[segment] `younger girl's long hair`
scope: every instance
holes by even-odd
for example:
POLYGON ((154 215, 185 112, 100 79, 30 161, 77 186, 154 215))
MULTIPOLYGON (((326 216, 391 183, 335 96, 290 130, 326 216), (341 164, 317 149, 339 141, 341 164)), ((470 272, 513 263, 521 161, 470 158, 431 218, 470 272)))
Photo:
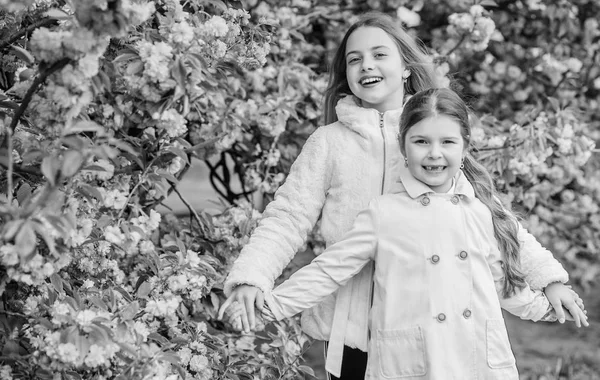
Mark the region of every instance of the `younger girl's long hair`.
MULTIPOLYGON (((502 255, 505 279, 502 293, 505 298, 515 293, 516 289, 521 289, 526 285, 520 269, 520 243, 518 239, 518 222, 515 216, 503 206, 499 199, 493 180, 488 171, 471 156, 467 154, 464 159, 464 166, 462 170, 474 189, 475 195, 491 212, 495 238, 502 255)), ((400 131, 399 136, 402 152, 405 153, 405 143, 408 130, 423 119, 442 115, 452 118, 461 126, 461 134, 466 148, 469 146, 471 132, 468 108, 461 98, 452 90, 444 88, 434 88, 416 93, 405 104, 400 121, 400 131)))
MULTIPOLYGON (((382 29, 395 41, 406 68, 410 70, 412 74, 406 79, 404 91, 406 96, 428 88, 442 87, 434 68, 431 56, 426 53, 421 44, 410 35, 391 17, 383 13, 372 11, 361 15, 357 22, 350 26, 337 49, 330 67, 329 82, 324 98, 324 120, 326 125, 337 121, 337 115, 335 111, 336 104, 343 96, 352 94, 346 76, 346 61, 345 57, 348 38, 353 32, 362 27, 374 27, 382 29)), ((398 109, 403 105, 399 104, 398 109)))

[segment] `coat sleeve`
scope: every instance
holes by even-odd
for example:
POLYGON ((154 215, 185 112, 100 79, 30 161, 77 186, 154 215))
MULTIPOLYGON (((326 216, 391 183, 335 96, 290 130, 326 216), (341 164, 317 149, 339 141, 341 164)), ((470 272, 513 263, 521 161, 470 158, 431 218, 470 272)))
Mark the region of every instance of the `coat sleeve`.
POLYGON ((532 289, 539 290, 543 289, 551 283, 556 282, 566 283, 568 280, 568 274, 560 263, 554 257, 550 251, 545 248, 519 223, 518 238, 521 244, 520 254, 521 258, 521 270, 525 277, 525 279, 532 289))
POLYGON ((256 286, 265 292, 273 288, 274 281, 283 271, 303 244, 319 217, 324 204, 329 186, 331 169, 329 168, 327 134, 326 128, 320 127, 306 141, 301 152, 293 164, 284 183, 276 192, 273 201, 268 204, 257 227, 253 232, 248 242, 233 265, 224 284, 224 292, 228 296, 236 285, 245 284, 256 286))
POLYGON ((377 247, 376 222, 377 211, 373 205, 377 201, 373 201, 369 208, 358 214, 351 230, 338 242, 329 247, 308 265, 298 270, 287 280, 270 292, 265 292, 265 301, 274 317, 278 320, 292 316, 319 303, 326 297, 348 282, 355 275, 370 261, 374 259, 377 247))
MULTIPOLYGON (((512 314, 524 319, 533 321, 546 320, 548 313, 552 311, 551 305, 543 292, 539 290, 532 290, 528 284, 522 289, 515 289, 515 293, 509 297, 505 298, 502 293, 505 275, 502 269, 502 261, 498 259, 489 264, 493 276, 497 294, 500 302, 500 306, 512 314)), ((499 259, 499 251, 497 255, 491 255, 499 259)))

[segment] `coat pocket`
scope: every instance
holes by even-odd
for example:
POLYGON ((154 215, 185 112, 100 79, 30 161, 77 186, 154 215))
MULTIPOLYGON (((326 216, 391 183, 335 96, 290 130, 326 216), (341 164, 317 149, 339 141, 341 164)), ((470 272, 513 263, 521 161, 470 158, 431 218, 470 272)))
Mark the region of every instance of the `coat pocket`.
POLYGON ((516 365, 514 356, 512 352, 505 324, 503 319, 489 319, 486 324, 487 358, 488 366, 493 369, 512 367, 516 365))
POLYGON ((388 378, 399 378, 413 376, 421 376, 426 374, 427 368, 425 349, 425 343, 422 330, 419 326, 414 327, 401 330, 377 330, 377 346, 380 371, 383 377, 388 378))

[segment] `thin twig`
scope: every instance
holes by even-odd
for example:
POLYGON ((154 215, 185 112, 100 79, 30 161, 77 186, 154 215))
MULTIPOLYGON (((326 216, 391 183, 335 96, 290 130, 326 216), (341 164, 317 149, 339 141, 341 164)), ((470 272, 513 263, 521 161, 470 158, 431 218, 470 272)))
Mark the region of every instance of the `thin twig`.
POLYGON ((117 216, 117 219, 120 219, 127 206, 133 195, 138 188, 143 182, 144 177, 155 162, 159 157, 159 155, 152 160, 144 170, 140 176, 140 179, 133 188, 130 192, 125 203, 125 206, 122 208, 117 216))
POLYGON ((201 231, 205 232, 205 227, 206 227, 203 223, 202 219, 200 216, 192 206, 185 198, 177 188, 175 184, 171 184, 171 186, 174 192, 178 195, 180 199, 185 205, 189 210, 192 215, 199 225, 201 231))
POLYGON ((19 317, 24 318, 29 318, 26 315, 19 313, 9 311, 5 310, 0 310, 0 314, 2 314, 19 317))
POLYGON ((7 157, 8 161, 7 186, 7 199, 8 207, 12 207, 13 193, 13 153, 12 155, 13 147, 13 140, 12 136, 13 134, 11 129, 7 129, 7 142, 8 148, 7 157))
POLYGON ((466 37, 466 33, 464 33, 461 38, 455 46, 446 53, 444 54, 447 56, 448 56, 452 53, 462 44, 466 37))

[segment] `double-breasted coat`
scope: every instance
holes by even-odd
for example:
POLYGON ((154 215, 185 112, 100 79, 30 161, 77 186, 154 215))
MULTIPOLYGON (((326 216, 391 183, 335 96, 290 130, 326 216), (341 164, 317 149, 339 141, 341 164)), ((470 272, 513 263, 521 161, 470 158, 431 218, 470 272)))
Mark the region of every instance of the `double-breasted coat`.
POLYGON ((309 265, 299 270, 287 281, 266 295, 267 305, 277 319, 291 316, 315 304, 344 284, 370 262, 375 262, 373 302, 370 314, 370 333, 366 379, 438 379, 442 380, 499 379, 519 379, 500 307, 524 319, 539 320, 552 309, 543 292, 531 290, 528 286, 509 298, 502 298, 500 292, 503 283, 502 258, 494 235, 491 214, 488 208, 474 196, 473 188, 460 171, 455 178, 454 194, 436 193, 403 170, 399 187, 395 193, 375 198, 366 210, 359 214, 352 228, 341 241, 329 247, 309 265))

